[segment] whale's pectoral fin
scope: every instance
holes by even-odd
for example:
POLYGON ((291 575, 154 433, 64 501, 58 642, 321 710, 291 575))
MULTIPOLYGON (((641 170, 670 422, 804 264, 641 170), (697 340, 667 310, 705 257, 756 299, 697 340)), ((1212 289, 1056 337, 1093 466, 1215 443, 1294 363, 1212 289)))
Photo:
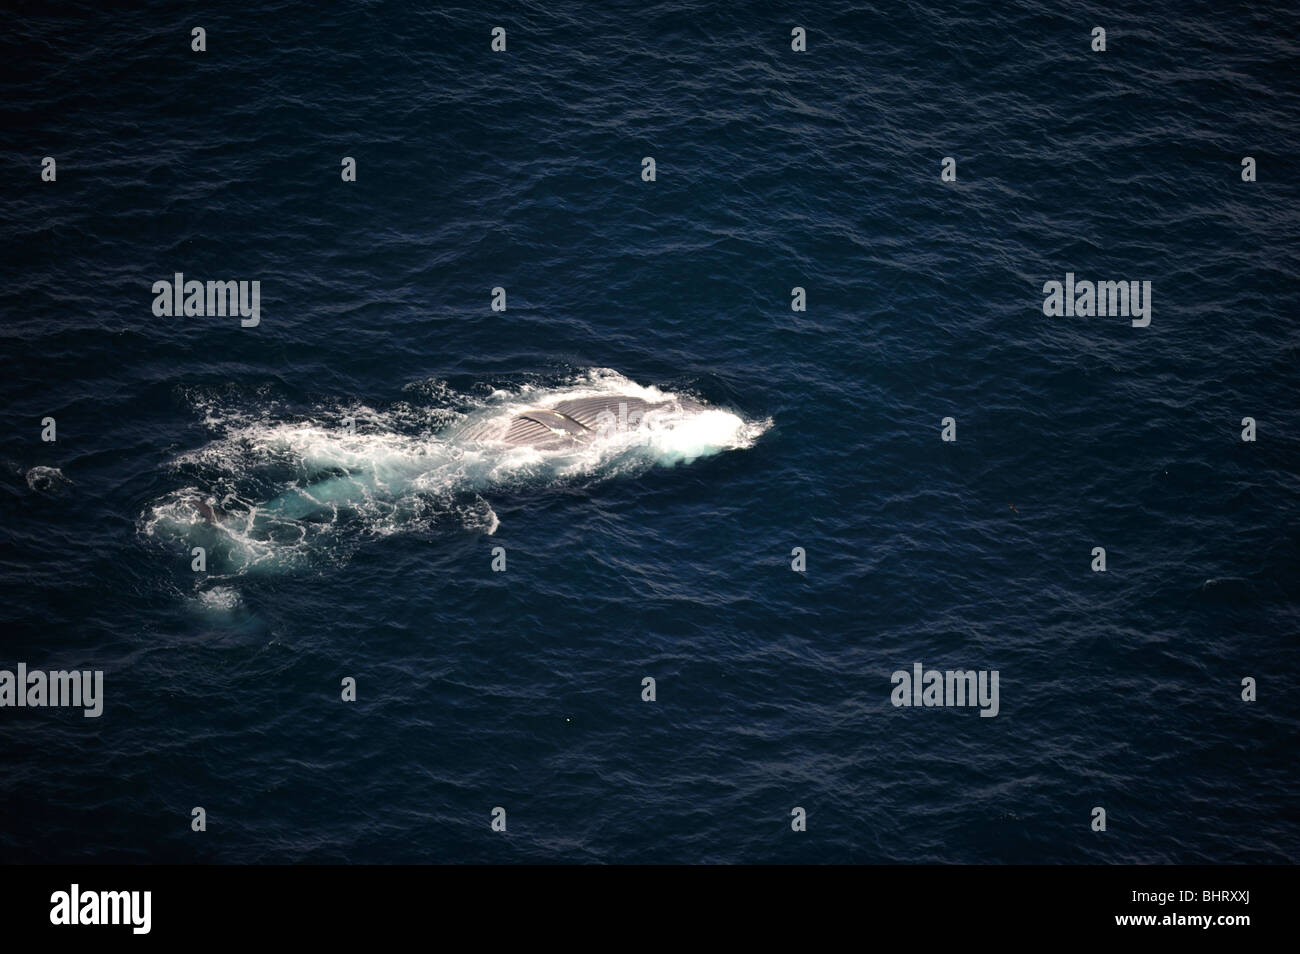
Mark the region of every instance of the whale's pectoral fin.
POLYGON ((219 522, 219 515, 213 506, 203 498, 195 496, 191 499, 195 508, 203 519, 211 525, 217 525, 219 522))

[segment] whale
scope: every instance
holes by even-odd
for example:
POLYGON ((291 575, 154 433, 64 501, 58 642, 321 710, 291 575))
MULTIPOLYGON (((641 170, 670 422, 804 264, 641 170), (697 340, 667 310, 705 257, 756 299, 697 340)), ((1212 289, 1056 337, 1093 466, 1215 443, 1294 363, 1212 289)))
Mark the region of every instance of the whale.
POLYGON ((391 409, 333 400, 284 415, 243 405, 211 416, 220 433, 204 444, 179 454, 172 465, 184 481, 146 506, 137 525, 142 535, 170 548, 203 547, 210 572, 235 576, 346 562, 365 542, 400 533, 436 534, 450 527, 491 536, 501 523, 492 505, 501 497, 512 509, 559 488, 566 498, 613 479, 625 480, 753 445, 773 421, 748 419, 735 410, 706 403, 704 399, 642 385, 607 369, 594 369, 556 383, 476 387, 462 394, 440 381, 411 388, 422 400, 400 400, 391 409), (340 411, 355 423, 340 427, 340 411))
MULTIPOLYGON (((551 405, 524 409, 511 415, 500 414, 464 425, 445 435, 458 454, 476 446, 509 450, 525 447, 551 453, 576 450, 619 435, 633 436, 648 434, 653 429, 646 416, 655 412, 669 419, 689 417, 706 409, 705 405, 688 398, 652 402, 632 395, 611 394, 558 401, 551 405)), ((334 476, 288 491, 260 506, 261 513, 296 520, 371 497, 382 479, 371 469, 334 476)))
POLYGON ((219 530, 262 533, 285 521, 332 521, 341 508, 354 509, 378 503, 381 510, 402 496, 400 488, 409 488, 442 465, 454 471, 466 454, 487 454, 487 461, 498 460, 520 448, 533 449, 560 460, 594 445, 607 446, 616 454, 643 439, 649 442, 660 428, 668 430, 713 409, 689 397, 653 400, 618 392, 546 402, 514 411, 498 408, 486 416, 476 416, 442 433, 431 454, 421 451, 396 455, 392 460, 362 460, 330 466, 331 473, 296 483, 261 504, 236 499, 233 509, 197 493, 188 495, 187 504, 198 523, 219 530))

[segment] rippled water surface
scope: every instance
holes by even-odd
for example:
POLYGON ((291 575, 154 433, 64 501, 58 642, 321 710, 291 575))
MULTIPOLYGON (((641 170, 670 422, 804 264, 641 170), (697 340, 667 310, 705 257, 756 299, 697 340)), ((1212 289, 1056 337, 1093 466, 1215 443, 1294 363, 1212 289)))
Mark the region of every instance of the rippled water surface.
POLYGON ((238 15, 153 5, 107 16, 89 7, 19 12, 0 39, 3 260, 0 398, 0 668, 104 669, 105 712, 0 708, 0 861, 1294 862, 1300 538, 1297 526, 1300 32, 1289 4, 1057 7, 1030 1, 868 7, 831 0, 805 9, 740 4, 270 5, 238 15), (702 405, 652 436, 560 453, 487 448, 455 439, 464 424, 570 396, 620 394, 702 405), (1000 712, 891 706, 891 672, 929 667, 999 670, 1000 712), (1086 280, 1151 280, 1153 319, 1044 317, 1042 285, 1069 273, 1086 280), (177 273, 201 280, 260 280, 261 325, 226 317, 154 317, 152 285, 177 273), (492 807, 508 809, 507 834, 489 830, 492 807), (489 50, 494 25, 508 28, 507 53, 489 50), (808 53, 790 51, 793 26, 808 29, 808 53), (57 157, 57 182, 40 181, 41 157, 57 157), (1089 50, 1093 26, 1108 28, 1107 52, 1089 50), (207 52, 190 51, 190 27, 207 29, 207 52), (190 832, 192 807, 207 809, 208 832, 190 832), (1257 159, 1258 182, 1241 182, 1241 157, 1257 159), (1089 830, 1093 806, 1107 808, 1108 831, 1089 830), (808 832, 791 832, 792 807, 807 809, 808 832), (1106 547, 1107 573, 1090 572, 1093 547, 1106 547), (191 572, 192 547, 206 548, 208 572, 191 572), (957 159, 957 182, 940 181, 942 157, 957 159), (357 702, 340 702, 342 678, 357 679, 357 702), (342 157, 356 158, 357 182, 340 181, 342 157), (1258 702, 1240 700, 1245 676, 1258 680, 1258 702), (1239 439, 1245 416, 1258 420, 1257 442, 1239 439))

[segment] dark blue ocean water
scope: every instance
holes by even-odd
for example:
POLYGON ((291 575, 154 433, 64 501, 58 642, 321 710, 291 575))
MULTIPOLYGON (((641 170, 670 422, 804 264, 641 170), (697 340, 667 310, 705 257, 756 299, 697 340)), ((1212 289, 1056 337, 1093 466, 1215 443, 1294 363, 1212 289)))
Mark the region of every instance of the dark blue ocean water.
POLYGON ((269 4, 239 12, 158 4, 110 15, 86 6, 16 10, 0 40, 3 281, 0 285, 0 668, 103 669, 105 711, 0 708, 0 861, 268 862, 1296 862, 1300 857, 1296 804, 1300 601, 1298 322, 1300 34, 1291 4, 829 3, 801 7, 704 4, 269 4), (698 434, 575 460, 467 457, 448 435, 464 420, 564 394, 633 392, 696 397, 721 414, 698 434), (892 706, 890 673, 913 666, 999 671, 1001 712, 892 706), (1043 316, 1043 284, 1071 271, 1084 280, 1151 280, 1152 320, 1043 316), (189 279, 261 281, 261 325, 224 317, 154 317, 152 285, 182 271, 189 279), (209 527, 186 507, 196 493, 244 515, 333 479, 338 498, 263 528, 209 527), (209 549, 207 573, 189 569, 194 545, 209 549), (808 52, 790 51, 792 27, 807 28, 808 52), (1258 182, 1241 181, 1241 157, 1257 159, 1258 182), (957 159, 957 182, 940 181, 942 157, 957 159), (190 51, 193 26, 207 29, 207 52, 190 51), (57 181, 40 181, 43 156, 57 158, 57 181), (191 832, 192 807, 206 808, 208 831, 191 832), (340 701, 342 678, 357 679, 358 701, 340 701), (1093 547, 1107 548, 1107 572, 1091 572, 1093 547), (1096 25, 1108 29, 1106 53, 1089 49, 1096 25), (792 287, 807 289, 807 312, 791 311, 792 287), (1244 416, 1258 420, 1258 441, 1240 440, 1244 416), (488 827, 495 806, 508 810, 505 834, 488 827), (356 158, 357 182, 341 181, 342 157, 356 158), (507 28, 507 52, 489 49, 496 25, 507 28), (807 809, 808 831, 791 831, 793 807, 807 809))

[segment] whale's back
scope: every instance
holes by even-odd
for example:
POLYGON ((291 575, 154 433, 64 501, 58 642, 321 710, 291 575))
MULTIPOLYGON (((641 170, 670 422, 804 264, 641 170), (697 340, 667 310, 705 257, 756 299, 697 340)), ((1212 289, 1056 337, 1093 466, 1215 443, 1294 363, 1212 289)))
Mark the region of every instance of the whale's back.
POLYGON ((637 427, 647 412, 675 406, 688 413, 702 409, 702 405, 688 399, 675 402, 650 402, 640 398, 616 394, 577 398, 560 401, 550 408, 527 409, 508 418, 491 418, 472 423, 459 432, 460 439, 468 441, 498 442, 513 445, 552 447, 589 443, 603 432, 637 427))

